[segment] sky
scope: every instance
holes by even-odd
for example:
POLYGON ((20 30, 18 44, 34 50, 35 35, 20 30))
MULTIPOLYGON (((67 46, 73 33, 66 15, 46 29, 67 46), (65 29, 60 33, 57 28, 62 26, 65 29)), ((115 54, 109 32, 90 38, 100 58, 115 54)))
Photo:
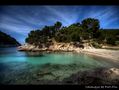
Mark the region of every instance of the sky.
POLYGON ((2 31, 8 34, 13 37, 19 42, 22 44, 26 43, 25 42, 25 38, 29 35, 27 34, 32 30, 41 29, 46 25, 52 25, 57 21, 58 21, 62 22, 63 26, 67 26, 74 23, 79 22, 86 18, 94 18, 99 19, 100 23, 100 27, 104 29, 119 29, 119 6, 96 6, 92 5, 78 6, 55 6, 44 6, 46 5, 37 6, 17 5, 19 6, 11 5, 9 6, 0 6, 0 31, 2 31))

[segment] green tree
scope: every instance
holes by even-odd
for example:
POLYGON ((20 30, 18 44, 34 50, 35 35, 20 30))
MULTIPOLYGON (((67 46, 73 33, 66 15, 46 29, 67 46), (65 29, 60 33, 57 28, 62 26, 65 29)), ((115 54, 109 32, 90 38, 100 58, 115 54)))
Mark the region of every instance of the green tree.
POLYGON ((86 18, 88 19, 84 19, 81 23, 74 23, 68 26, 62 26, 62 23, 60 22, 56 22, 54 25, 50 26, 45 26, 40 30, 34 30, 29 33, 27 39, 26 37, 26 42, 34 44, 45 43, 51 40, 52 41, 51 39, 55 39, 58 42, 81 42, 83 40, 87 40, 92 39, 97 43, 101 44, 102 43, 107 44, 105 43, 109 44, 113 44, 113 46, 116 41, 119 41, 119 30, 106 30, 100 29, 100 24, 98 19, 90 18, 86 18))
POLYGON ((91 37, 95 37, 95 35, 98 31, 100 27, 100 24, 98 19, 90 18, 86 18, 88 19, 84 19, 82 22, 82 27, 84 30, 84 31, 89 33, 91 37))
POLYGON ((107 39, 107 44, 115 45, 115 38, 109 37, 107 39))
POLYGON ((79 42, 80 41, 80 37, 78 33, 75 32, 71 34, 71 41, 75 42, 78 41, 79 42))
POLYGON ((58 21, 54 24, 54 27, 56 31, 60 29, 62 25, 62 23, 58 21))

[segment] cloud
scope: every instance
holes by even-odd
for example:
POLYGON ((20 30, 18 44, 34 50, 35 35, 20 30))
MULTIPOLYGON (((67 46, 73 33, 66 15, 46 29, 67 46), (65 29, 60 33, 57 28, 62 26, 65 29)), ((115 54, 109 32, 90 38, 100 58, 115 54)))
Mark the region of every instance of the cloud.
POLYGON ((63 25, 69 25, 76 22, 76 21, 78 17, 79 16, 75 13, 70 12, 70 11, 65 9, 63 12, 63 8, 67 8, 66 7, 62 7, 61 5, 61 7, 51 6, 45 6, 45 7, 49 12, 53 13, 56 19, 61 21, 65 24, 63 25), (60 8, 60 9, 59 10, 59 8, 60 8), (58 10, 57 11, 57 9, 58 9, 58 10))
POLYGON ((12 35, 21 42, 23 39, 23 42, 26 36, 27 38, 27 34, 32 30, 37 29, 41 29, 43 26, 48 25, 53 25, 56 21, 60 21, 61 22, 66 26, 72 24, 72 23, 81 22, 81 20, 82 20, 89 17, 96 18, 100 20, 101 28, 119 28, 119 22, 118 24, 119 18, 119 6, 29 6, 25 5, 27 6, 0 6, 0 29, 3 30, 4 30, 12 35), (18 36, 18 35, 22 35, 20 36, 18 36), (16 37, 16 33, 17 35, 16 37))

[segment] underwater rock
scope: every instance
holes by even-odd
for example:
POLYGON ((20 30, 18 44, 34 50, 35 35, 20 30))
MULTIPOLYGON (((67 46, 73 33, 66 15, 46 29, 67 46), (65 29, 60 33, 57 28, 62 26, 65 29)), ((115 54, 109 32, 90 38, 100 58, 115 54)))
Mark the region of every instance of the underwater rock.
POLYGON ((117 68, 108 68, 110 69, 104 68, 97 68, 97 69, 90 71, 86 70, 88 71, 79 72, 74 74, 69 77, 64 79, 62 82, 62 83, 67 84, 71 84, 86 85, 118 85, 119 81, 119 69, 117 68))
POLYGON ((38 75, 42 76, 50 74, 52 74, 52 72, 41 72, 36 75, 40 76, 38 75))
POLYGON ((109 69, 108 69, 103 72, 107 77, 112 79, 117 78, 119 78, 119 69, 117 68, 111 68, 109 69))

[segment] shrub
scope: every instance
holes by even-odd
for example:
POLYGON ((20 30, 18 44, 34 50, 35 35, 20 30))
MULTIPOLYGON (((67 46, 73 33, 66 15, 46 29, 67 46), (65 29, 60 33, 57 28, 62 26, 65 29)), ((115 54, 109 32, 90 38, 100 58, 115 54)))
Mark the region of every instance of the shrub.
POLYGON ((108 38, 107 39, 107 44, 115 45, 115 39, 110 37, 108 38))
POLYGON ((101 48, 101 45, 95 42, 93 42, 91 43, 93 47, 97 48, 101 48))
POLYGON ((119 41, 116 41, 115 44, 118 45, 119 45, 119 41))

